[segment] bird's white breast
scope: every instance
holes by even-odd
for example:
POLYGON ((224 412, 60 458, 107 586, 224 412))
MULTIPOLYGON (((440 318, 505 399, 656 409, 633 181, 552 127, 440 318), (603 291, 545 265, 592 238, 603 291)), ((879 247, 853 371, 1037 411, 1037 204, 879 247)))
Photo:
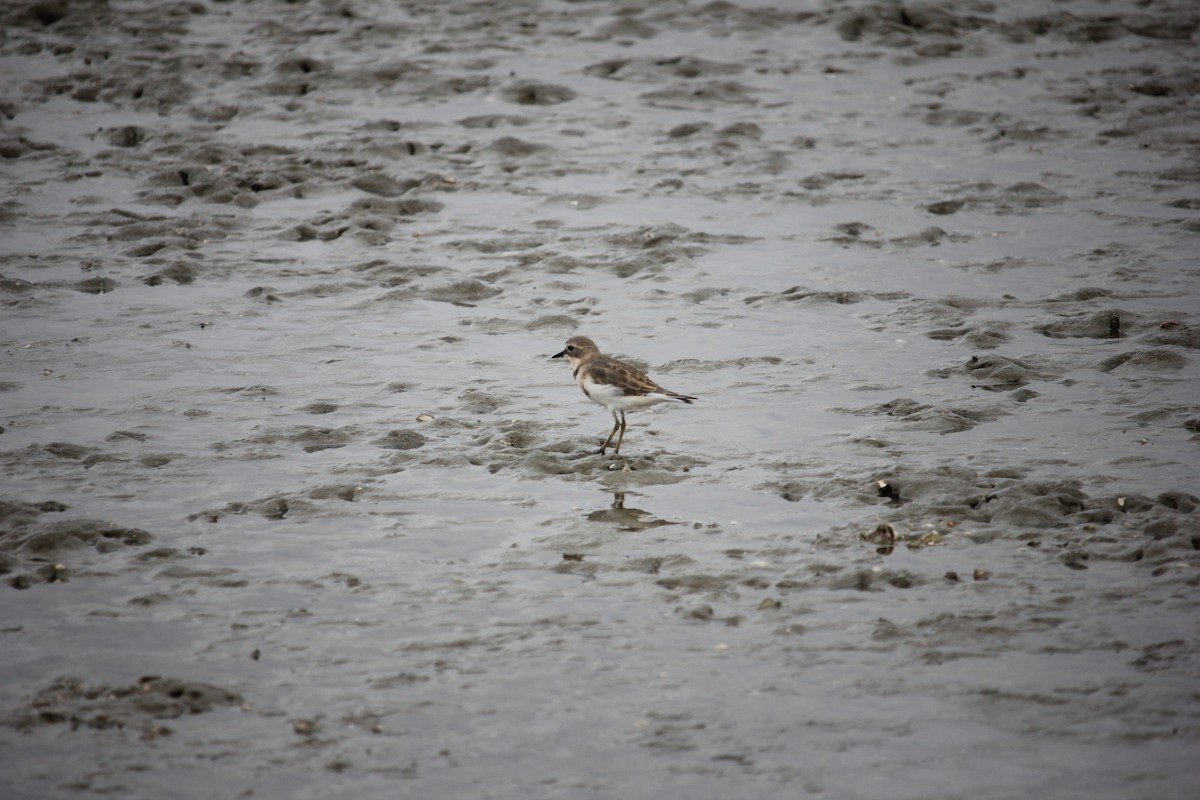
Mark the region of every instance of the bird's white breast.
POLYGON ((620 387, 610 384, 594 382, 588 375, 583 375, 578 382, 581 388, 588 397, 595 402, 613 411, 631 411, 643 409, 669 400, 668 396, 658 393, 652 393, 645 395, 626 395, 620 387))

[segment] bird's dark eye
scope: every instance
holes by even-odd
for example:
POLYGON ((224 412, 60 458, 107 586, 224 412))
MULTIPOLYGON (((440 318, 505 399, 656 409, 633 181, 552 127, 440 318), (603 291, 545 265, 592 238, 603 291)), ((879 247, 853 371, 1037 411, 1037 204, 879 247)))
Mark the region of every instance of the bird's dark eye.
POLYGON ((572 345, 568 345, 566 348, 568 352, 574 351, 576 346, 572 345))

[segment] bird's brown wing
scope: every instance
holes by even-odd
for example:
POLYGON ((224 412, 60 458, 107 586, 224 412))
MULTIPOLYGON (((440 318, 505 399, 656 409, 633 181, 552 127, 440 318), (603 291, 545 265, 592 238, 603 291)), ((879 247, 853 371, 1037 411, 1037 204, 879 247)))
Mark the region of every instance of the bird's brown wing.
POLYGON ((629 365, 607 356, 597 356, 586 365, 594 381, 620 386, 626 395, 641 396, 654 392, 668 393, 664 389, 639 370, 629 365))

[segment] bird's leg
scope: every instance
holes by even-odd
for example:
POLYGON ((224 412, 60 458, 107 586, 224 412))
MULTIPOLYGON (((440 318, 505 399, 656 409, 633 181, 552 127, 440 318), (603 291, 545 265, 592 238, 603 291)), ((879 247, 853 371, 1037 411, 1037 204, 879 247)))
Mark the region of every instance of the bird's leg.
POLYGON ((622 442, 626 427, 625 411, 621 411, 620 428, 620 434, 615 448, 614 449, 614 455, 619 454, 619 450, 622 442))
MULTIPOLYGON (((621 425, 621 421, 617 418, 617 412, 613 411, 612 413, 614 418, 614 427, 597 454, 604 455, 608 446, 611 442, 613 437, 617 432, 621 425)), ((619 452, 619 442, 617 448, 619 452)))

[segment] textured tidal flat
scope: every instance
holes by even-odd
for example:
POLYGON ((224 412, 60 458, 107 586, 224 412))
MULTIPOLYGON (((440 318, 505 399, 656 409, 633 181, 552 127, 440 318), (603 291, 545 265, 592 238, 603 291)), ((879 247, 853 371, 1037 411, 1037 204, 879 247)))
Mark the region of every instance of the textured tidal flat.
POLYGON ((42 2, 0 9, 0 760, 0 793, 13 798, 85 797, 978 798, 1191 798, 1200 777, 1200 488, 1200 104, 1200 15, 1190 2, 654 2, 42 2), (586 335, 698 403, 631 415, 620 457, 595 455, 612 422, 550 357, 570 335, 586 335))

